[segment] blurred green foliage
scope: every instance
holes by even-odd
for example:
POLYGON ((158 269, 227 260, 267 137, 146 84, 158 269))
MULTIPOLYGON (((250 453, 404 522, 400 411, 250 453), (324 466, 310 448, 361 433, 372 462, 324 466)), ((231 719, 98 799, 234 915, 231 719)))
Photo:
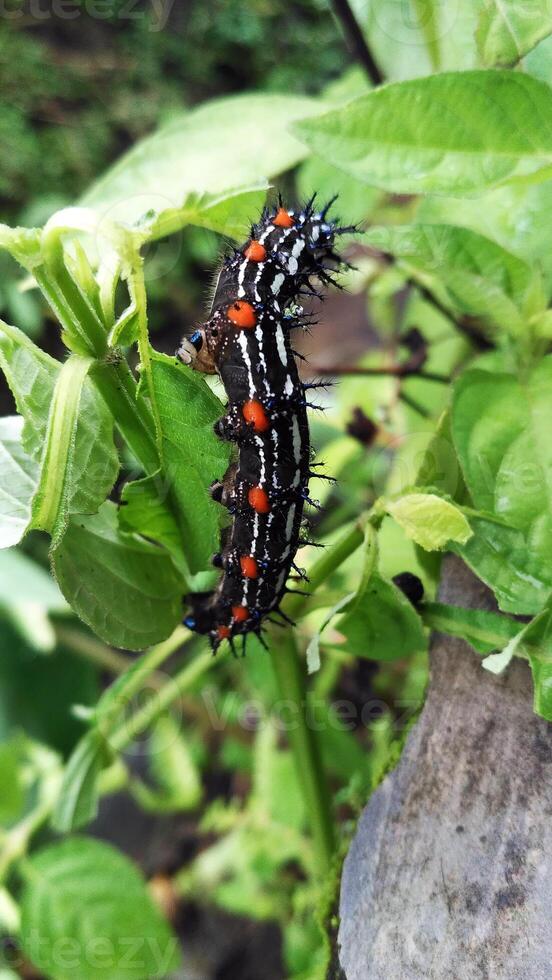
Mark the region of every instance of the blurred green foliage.
POLYGON ((48 211, 75 200, 100 172, 127 147, 178 110, 215 96, 248 89, 312 94, 346 68, 349 59, 324 1, 302 0, 291 5, 282 0, 215 0, 170 5, 169 20, 161 27, 150 2, 129 5, 127 0, 113 0, 109 17, 92 18, 81 0, 82 14, 69 20, 55 15, 45 3, 43 20, 25 16, 0 19, 0 75, 3 93, 0 108, 0 198, 4 212, 28 225, 40 223, 48 211))
MULTIPOLYGON (((10 0, 3 6, 13 16, 0 18, 0 207, 9 224, 40 225, 56 210, 75 201, 100 173, 127 148, 176 113, 211 97, 247 90, 312 93, 345 70, 349 58, 324 0, 301 0, 291 5, 282 0, 208 0, 201 2, 151 4, 146 0, 129 5, 128 0, 101 3, 102 18, 91 16, 86 0, 75 0, 70 13, 81 10, 80 16, 60 17, 54 4, 37 5, 41 17, 22 12, 20 0, 10 0)), ((208 274, 221 246, 211 233, 197 229, 180 244, 177 259, 160 284, 154 268, 150 284, 150 328, 155 332, 176 317, 196 318, 204 300, 208 274)), ((0 257, 0 312, 34 338, 40 333, 43 313, 37 294, 20 292, 18 272, 8 255, 0 257)), ((159 264, 159 254, 150 261, 159 264)))

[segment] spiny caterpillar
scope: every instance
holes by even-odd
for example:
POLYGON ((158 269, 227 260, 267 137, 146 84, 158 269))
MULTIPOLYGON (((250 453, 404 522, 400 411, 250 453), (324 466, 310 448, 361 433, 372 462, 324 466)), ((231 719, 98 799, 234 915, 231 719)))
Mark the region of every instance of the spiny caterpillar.
POLYGON ((222 551, 213 557, 213 565, 224 570, 215 591, 189 596, 192 613, 183 621, 192 630, 209 636, 214 651, 223 640, 254 631, 261 640, 262 621, 274 611, 287 620, 279 607, 292 568, 301 574, 293 562, 299 544, 304 503, 309 500, 308 481, 314 474, 311 468, 306 389, 318 386, 300 383, 290 336, 291 329, 305 325, 310 321, 296 301, 303 295, 319 295, 311 283, 311 276, 323 283, 333 282, 331 272, 339 267, 342 259, 333 251, 335 236, 354 229, 337 227, 325 217, 333 201, 317 212, 313 198, 302 210, 288 210, 280 204, 273 210, 264 210, 247 243, 224 260, 208 321, 182 342, 176 356, 199 371, 219 374, 228 396, 227 413, 213 427, 220 438, 238 443, 238 460, 231 464, 223 479, 211 486, 211 496, 229 509, 233 522, 223 533, 222 551))

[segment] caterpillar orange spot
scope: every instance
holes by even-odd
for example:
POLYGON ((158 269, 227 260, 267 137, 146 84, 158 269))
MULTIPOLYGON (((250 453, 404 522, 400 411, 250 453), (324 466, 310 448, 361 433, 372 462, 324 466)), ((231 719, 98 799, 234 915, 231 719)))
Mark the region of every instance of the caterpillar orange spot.
POLYGON ((249 400, 243 405, 242 414, 245 421, 251 423, 256 433, 262 433, 267 431, 270 427, 270 422, 263 406, 259 401, 253 400, 249 400))
POLYGON ((250 303, 238 300, 228 307, 227 316, 231 323, 235 326, 242 329, 250 329, 254 327, 257 321, 254 308, 250 303))
POLYGON ((272 222, 276 227, 285 228, 291 228, 295 223, 294 219, 284 208, 280 207, 272 222))
POLYGON ((258 513, 267 514, 271 509, 268 495, 262 487, 257 486, 249 489, 248 494, 248 501, 252 508, 258 513))
POLYGON ((256 559, 251 556, 240 556, 240 565, 243 576, 249 579, 255 579, 258 577, 259 571, 256 559))
POLYGON ((239 606, 232 606, 232 616, 236 622, 241 623, 245 622, 249 617, 249 611, 247 607, 238 605, 239 606))
POLYGON ((265 261, 267 254, 265 247, 259 241, 252 240, 243 252, 244 256, 250 261, 259 263, 265 261))

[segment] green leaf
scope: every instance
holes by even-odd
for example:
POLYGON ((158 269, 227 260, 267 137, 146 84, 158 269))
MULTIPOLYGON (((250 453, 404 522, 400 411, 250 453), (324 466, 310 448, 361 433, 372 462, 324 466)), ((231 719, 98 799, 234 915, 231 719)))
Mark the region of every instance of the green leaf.
POLYGON ((134 865, 113 847, 89 838, 77 837, 43 848, 25 866, 26 881, 22 901, 21 942, 24 952, 39 969, 54 980, 68 980, 77 976, 83 980, 140 980, 165 977, 178 967, 179 960, 177 940, 150 897, 142 877, 134 865))
POLYGON ((448 408, 439 419, 432 435, 420 454, 414 462, 412 484, 423 486, 430 486, 446 495, 462 501, 466 497, 461 472, 453 442, 450 427, 450 412, 448 408))
POLYGON ((552 58, 552 35, 549 35, 538 43, 523 59, 523 68, 525 72, 549 84, 551 76, 552 58))
POLYGON ((96 816, 98 807, 97 782, 99 773, 108 763, 111 757, 107 743, 97 729, 92 729, 83 736, 71 756, 65 770, 59 796, 52 818, 52 825, 59 833, 66 833, 86 825, 96 816))
POLYGON ((500 614, 483 610, 458 607, 436 602, 424 602, 420 608, 420 613, 425 624, 434 630, 461 638, 471 645, 478 652, 484 654, 502 647, 519 633, 519 623, 500 614))
POLYGON ((106 333, 99 297, 98 288, 81 246, 72 247, 70 251, 64 248, 64 238, 68 233, 73 241, 76 232, 89 231, 90 219, 96 216, 85 213, 84 229, 80 221, 84 209, 66 208, 57 212, 48 219, 41 235, 41 249, 42 265, 33 270, 34 277, 62 328, 62 338, 66 346, 73 352, 82 356, 102 357, 106 351, 106 333), (87 266, 86 272, 83 263, 87 266))
POLYGON ((57 642, 55 631, 49 619, 49 613, 68 614, 70 609, 52 578, 42 567, 16 548, 0 551, 0 606, 26 642, 36 650, 49 653, 54 650, 57 642))
POLYGON ((61 758, 47 746, 31 739, 20 728, 5 741, 0 748, 3 788, 0 810, 0 876, 4 881, 6 872, 12 862, 25 854, 30 836, 37 828, 33 824, 33 816, 37 809, 49 812, 59 789, 61 778, 61 758))
POLYGON ((319 156, 312 156, 305 161, 299 172, 297 182, 299 193, 303 199, 307 199, 316 191, 319 201, 323 202, 338 194, 337 207, 341 223, 346 224, 353 224, 368 216, 381 196, 381 190, 369 187, 364 182, 356 180, 319 156))
POLYGON ((67 605, 55 583, 47 571, 42 566, 18 549, 4 550, 0 555, 0 603, 8 603, 27 602, 51 612, 60 613, 69 611, 67 605))
POLYGON ((501 673, 515 654, 527 657, 531 665, 534 687, 534 711, 549 721, 552 721, 552 609, 549 601, 545 608, 528 623, 520 629, 517 623, 517 630, 501 653, 490 656, 483 662, 483 666, 494 673, 501 673))
POLYGON ((478 317, 497 329, 514 329, 519 332, 522 327, 521 315, 532 281, 532 273, 529 265, 488 238, 466 228, 440 224, 419 224, 394 227, 371 228, 366 235, 366 242, 401 259, 407 268, 422 284, 431 288, 453 312, 478 317))
POLYGON ((183 584, 168 554, 156 546, 118 529, 116 506, 106 502, 93 517, 73 518, 60 542, 52 552, 53 571, 63 594, 77 615, 104 640, 112 645, 133 650, 142 649, 167 638, 181 618, 181 596, 183 584))
MULTIPOLYGON (((316 192, 319 201, 323 202, 338 195, 338 210, 341 222, 345 224, 356 224, 363 217, 367 217, 377 201, 381 198, 381 191, 376 188, 368 188, 364 182, 356 181, 335 166, 317 156, 310 156, 299 168, 297 176, 297 188, 301 198, 308 199, 316 192)), ((329 84, 322 93, 324 100, 332 104, 341 105, 371 89, 364 72, 358 67, 353 67, 337 80, 329 84)))
POLYGON ((122 507, 119 513, 119 524, 122 531, 135 532, 164 546, 169 552, 178 569, 185 578, 187 571, 185 556, 185 542, 183 541, 177 518, 172 506, 168 487, 164 482, 162 474, 159 472, 153 476, 125 484, 121 496, 122 507))
POLYGON ((489 191, 475 199, 464 199, 452 197, 429 197, 421 201, 417 213, 417 220, 423 223, 446 223, 469 228, 497 242, 510 253, 514 253, 529 263, 543 269, 549 285, 552 280, 552 231, 546 217, 552 204, 552 180, 536 184, 511 184, 489 191))
POLYGON ((397 500, 385 502, 385 509, 397 522, 409 537, 427 551, 443 549, 451 540, 464 545, 472 534, 469 523, 463 513, 456 506, 434 494, 428 493, 409 493, 397 500))
POLYGON ((348 612, 336 622, 336 629, 346 636, 346 649, 356 655, 375 660, 390 661, 401 658, 424 648, 425 639, 420 618, 407 598, 391 583, 374 573, 355 606, 354 611, 348 612))
POLYGON ((37 228, 13 227, 0 223, 0 248, 4 249, 22 266, 30 271, 42 261, 41 252, 41 230, 37 228))
POLYGON ((278 743, 278 730, 274 723, 266 722, 260 726, 255 739, 253 762, 253 784, 250 802, 250 807, 273 823, 293 828, 299 832, 304 826, 305 820, 305 804, 291 751, 282 751, 278 743))
POLYGON ((307 155, 304 146, 286 130, 289 122, 321 110, 322 104, 302 96, 261 93, 226 97, 200 106, 190 112, 173 117, 170 123, 135 146, 89 189, 81 203, 108 215, 111 220, 132 224, 148 212, 155 214, 181 208, 189 194, 231 195, 237 188, 259 186, 259 182, 292 167, 307 155))
POLYGON ((440 70, 473 68, 476 64, 473 36, 477 21, 481 0, 463 0, 462 4, 450 3, 441 3, 436 0, 369 0, 352 0, 351 5, 385 78, 391 81, 431 74, 434 69, 437 43, 439 48, 440 70))
POLYGON ((354 64, 341 75, 332 81, 323 88, 322 95, 324 101, 330 104, 341 105, 364 93, 372 88, 372 84, 363 68, 358 64, 354 64))
POLYGON ((378 541, 376 532, 372 524, 369 523, 365 526, 362 559, 362 571, 360 581, 356 591, 351 598, 347 612, 353 612, 357 607, 362 605, 364 595, 368 589, 373 578, 377 571, 378 561, 378 541))
POLYGON ((475 37, 481 62, 487 67, 508 67, 514 65, 540 41, 552 33, 552 10, 548 0, 508 0, 486 0, 481 11, 475 37))
MULTIPOLYGON (((352 724, 348 706, 338 704, 334 706, 326 702, 320 705, 323 722, 323 729, 320 733, 320 746, 324 764, 327 769, 338 777, 340 783, 345 783, 351 780, 364 782, 373 765, 371 754, 366 753, 355 735, 354 728, 354 719, 352 724)), ((319 707, 318 699, 315 699, 317 716, 319 707)))
POLYGON ((261 212, 269 185, 264 181, 255 186, 226 192, 224 194, 190 193, 179 208, 165 210, 158 214, 152 223, 149 237, 156 239, 170 234, 187 225, 205 228, 234 239, 241 239, 247 237, 251 223, 252 216, 261 212))
POLYGON ((518 179, 550 176, 552 160, 552 92, 547 85, 523 74, 504 71, 468 71, 445 73, 383 86, 336 110, 294 124, 293 129, 313 151, 356 178, 396 193, 418 193, 430 192, 465 195, 518 179))
POLYGON ((385 77, 392 80, 431 73, 431 59, 416 10, 416 0, 402 0, 398 3, 387 0, 371 0, 370 4, 362 0, 353 0, 351 6, 381 69, 385 77))
POLYGON ((548 437, 547 420, 552 409, 552 357, 546 357, 524 380, 511 375, 475 370, 464 373, 455 386, 452 419, 452 433, 468 487, 476 508, 494 514, 528 534, 534 547, 538 547, 536 538, 552 533, 552 527, 548 528, 552 506, 552 486, 550 482, 552 463, 552 446, 548 437))
POLYGON ((179 874, 178 889, 182 895, 201 895, 205 901, 207 897, 220 908, 237 915, 246 916, 256 920, 277 919, 289 905, 289 892, 279 871, 284 866, 297 863, 301 868, 308 860, 309 854, 305 847, 304 836, 288 828, 271 823, 264 808, 261 817, 238 826, 200 853, 191 866, 179 874))
POLYGON ((22 435, 24 420, 19 416, 11 416, 0 419, 0 548, 9 548, 18 543, 27 531, 31 517, 31 502, 35 492, 39 473, 39 468, 36 462, 27 455, 22 446, 22 435))
MULTIPOLYGON (((492 516, 472 515, 469 520, 473 535, 465 545, 451 545, 451 550, 456 551, 480 578, 493 590, 500 608, 506 612, 533 615, 540 611, 552 588, 552 569, 549 562, 543 559, 543 555, 534 553, 522 531, 498 521, 492 516)), ((547 545, 543 541, 545 554, 547 545)))
POLYGON ((22 437, 23 450, 41 466, 41 478, 45 479, 41 492, 48 491, 46 500, 51 503, 63 489, 64 507, 67 514, 93 514, 109 494, 119 470, 118 458, 113 441, 113 420, 104 403, 89 380, 84 380, 77 409, 74 403, 83 377, 75 385, 71 367, 66 369, 58 393, 56 405, 51 408, 63 366, 37 347, 16 328, 0 322, 0 364, 16 401, 19 412, 25 420, 22 437), (66 395, 72 400, 71 411, 74 424, 70 432, 65 426, 63 407, 68 407, 66 395), (61 465, 65 461, 64 471, 58 472, 60 486, 56 486, 56 471, 51 453, 61 465))
MULTIPOLYGON (((138 313, 135 301, 131 300, 128 305, 118 317, 109 333, 108 342, 109 347, 114 348, 118 346, 124 347, 129 346, 136 342, 138 334, 138 313)), ((118 279, 113 278, 114 287, 118 284, 118 279)))
POLYGON ((358 590, 335 625, 336 629, 346 637, 345 648, 353 654, 375 660, 390 661, 424 648, 425 639, 421 621, 414 608, 401 591, 377 573, 377 541, 373 527, 367 525, 362 576, 358 590))
POLYGON ((19 412, 25 419, 23 431, 23 449, 34 459, 39 462, 46 432, 49 410, 57 377, 62 365, 39 348, 24 334, 13 326, 0 322, 0 366, 16 401, 19 412))
POLYGON ((552 610, 549 603, 546 608, 525 627, 520 638, 519 649, 528 656, 532 672, 534 688, 534 711, 548 721, 552 721, 552 610))
POLYGON ((475 508, 499 519, 497 523, 484 519, 472 526, 475 532, 464 553, 467 561, 496 591, 502 609, 523 614, 537 612, 552 585, 552 571, 549 558, 552 541, 552 485, 550 481, 552 450, 548 436, 548 419, 552 410, 552 357, 547 357, 531 372, 523 377, 478 370, 466 372, 455 385, 452 416, 452 433, 464 475, 475 508), (496 586, 490 573, 493 565, 497 566, 496 586))
POLYGON ((337 614, 346 610, 351 613, 361 602, 363 595, 376 571, 378 562, 378 542, 375 530, 371 524, 367 524, 364 533, 364 540, 362 548, 362 572, 357 591, 341 597, 326 614, 320 626, 308 645, 306 653, 307 661, 307 670, 309 674, 313 674, 320 669, 320 646, 323 632, 337 614))
POLYGON ((208 567, 212 553, 218 550, 222 509, 210 499, 207 491, 210 484, 224 475, 230 458, 230 446, 213 435, 213 424, 224 412, 224 408, 200 375, 164 356, 154 355, 152 362, 152 377, 159 413, 165 474, 168 480, 168 500, 177 519, 188 565, 193 573, 208 567))

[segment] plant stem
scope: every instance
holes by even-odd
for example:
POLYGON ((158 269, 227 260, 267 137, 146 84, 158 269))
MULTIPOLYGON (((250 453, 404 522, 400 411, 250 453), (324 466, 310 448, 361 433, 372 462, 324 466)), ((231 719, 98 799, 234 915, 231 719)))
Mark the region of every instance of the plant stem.
POLYGON ((13 863, 22 859, 27 851, 30 839, 49 817, 52 809, 52 800, 46 800, 37 804, 36 808, 33 810, 18 823, 7 831, 1 845, 0 858, 0 883, 4 881, 13 863))
POLYGON ((102 357, 106 350, 106 331, 94 308, 72 279, 65 266, 62 255, 46 270, 41 269, 36 272, 36 280, 57 317, 69 336, 74 340, 78 339, 78 346, 82 345, 80 352, 96 357, 102 357))
POLYGON ((140 709, 119 729, 109 736, 109 743, 112 751, 122 751, 158 719, 170 705, 204 673, 209 670, 215 661, 211 653, 205 653, 188 662, 175 676, 165 683, 152 699, 140 709))
POLYGON ((353 54, 364 69, 373 85, 377 86, 383 83, 384 78, 369 48, 363 33, 347 0, 332 0, 332 4, 336 17, 339 21, 353 54))
MULTIPOLYGON (((309 589, 315 591, 362 543, 364 539, 364 520, 360 517, 335 543, 328 547, 325 551, 308 569, 309 589)), ((286 614, 293 618, 299 617, 303 611, 309 597, 291 592, 285 602, 284 607, 286 614)))
POLYGON ((61 368, 56 381, 49 412, 40 479, 34 498, 33 511, 33 523, 36 528, 46 531, 55 537, 60 523, 64 518, 64 502, 70 462, 70 450, 76 430, 83 386, 93 362, 91 358, 71 354, 61 368))
POLYGON ((151 349, 149 340, 147 306, 147 298, 144 277, 143 259, 137 254, 136 259, 136 266, 129 278, 128 284, 130 295, 137 309, 138 323, 138 348, 140 360, 140 371, 148 393, 151 407, 152 419, 160 444, 161 422, 159 416, 155 389, 153 383, 151 361, 151 349))
POLYGON ((402 390, 400 390, 398 398, 402 401, 409 407, 419 415, 424 418, 431 418, 431 413, 427 409, 409 395, 408 395, 402 390))
POLYGON ((481 351, 494 349, 496 345, 485 334, 483 328, 477 323, 477 318, 466 315, 456 315, 432 293, 430 289, 414 279, 407 280, 409 285, 417 289, 424 300, 450 321, 465 336, 481 351))
MULTIPOLYGON (((294 707, 293 723, 289 727, 288 736, 311 827, 316 858, 320 875, 326 874, 330 869, 335 848, 335 837, 330 795, 324 774, 319 745, 316 734, 309 725, 308 698, 304 666, 300 659, 295 640, 290 629, 279 635, 277 647, 272 656, 273 666, 282 699, 294 707)), ((309 569, 309 581, 313 591, 360 546, 364 538, 363 522, 358 521, 341 536, 309 569)), ((285 604, 287 614, 294 617, 299 616, 309 598, 301 595, 290 595, 285 604)))
POLYGON ((520 632, 522 627, 521 623, 503 614, 489 611, 478 612, 477 620, 473 622, 473 610, 448 605, 436 602, 423 602, 418 605, 417 610, 425 625, 432 630, 459 637, 468 641, 477 641, 488 644, 490 648, 501 649, 520 632))
POLYGON ((313 373, 318 376, 348 376, 393 377, 404 379, 414 377, 450 385, 451 380, 450 376, 430 371, 409 369, 408 365, 398 365, 386 367, 365 367, 353 365, 337 365, 335 366, 314 366, 313 373))
POLYGON ((293 705, 295 711, 287 732, 310 823, 318 872, 321 877, 330 870, 335 848, 335 837, 330 795, 324 774, 319 745, 315 733, 309 725, 308 702, 303 665, 300 661, 295 639, 289 629, 279 640, 277 649, 272 656, 272 661, 282 699, 293 705))
POLYGON ((153 420, 146 412, 145 402, 139 407, 136 401, 136 384, 126 360, 122 360, 115 363, 98 362, 91 371, 91 375, 100 393, 114 417, 117 426, 132 451, 149 476, 159 469, 160 462, 154 432, 153 420))
POLYGON ((129 657, 113 650, 98 640, 88 635, 81 630, 55 623, 55 632, 57 641, 78 655, 91 662, 100 668, 106 670, 115 675, 120 675, 132 666, 134 661, 129 657))

